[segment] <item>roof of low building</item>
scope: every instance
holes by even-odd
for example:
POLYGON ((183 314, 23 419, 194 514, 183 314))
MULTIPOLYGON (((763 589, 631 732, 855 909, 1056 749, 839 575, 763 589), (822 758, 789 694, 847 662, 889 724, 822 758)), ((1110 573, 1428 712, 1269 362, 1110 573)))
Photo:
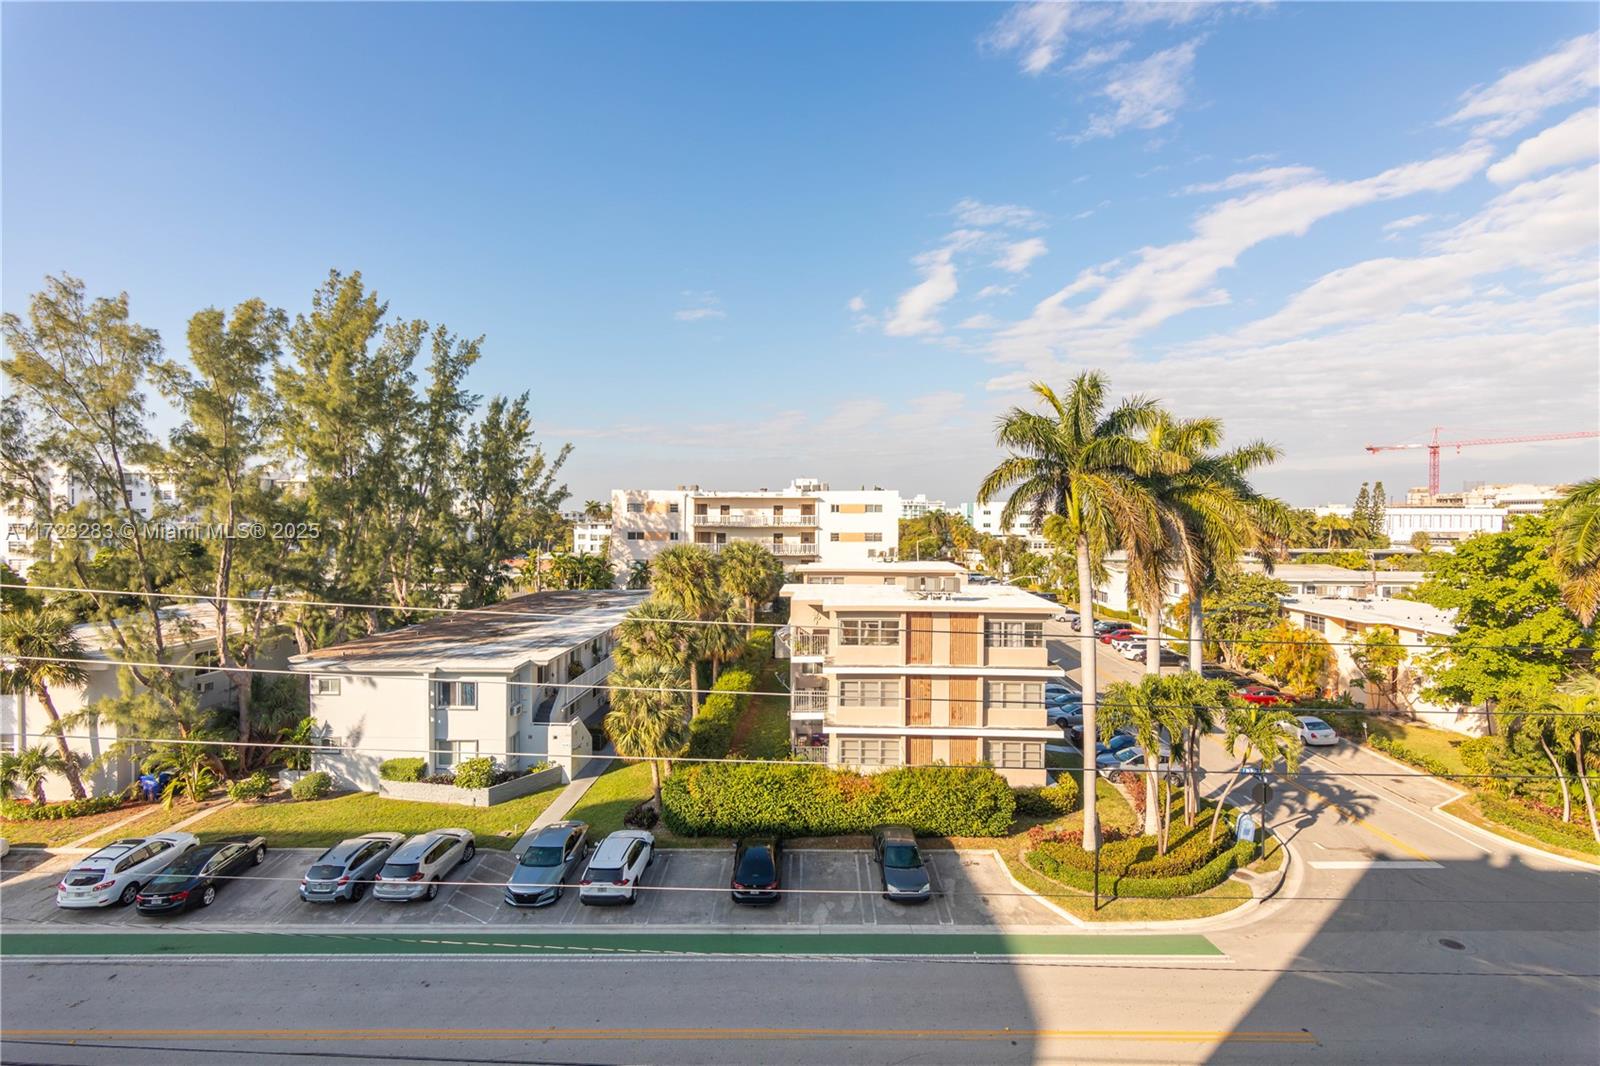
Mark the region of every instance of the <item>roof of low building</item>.
POLYGON ((779 594, 792 600, 815 605, 826 611, 854 609, 879 610, 900 609, 944 612, 955 611, 998 611, 1054 614, 1062 609, 1059 604, 1015 586, 995 584, 974 585, 955 592, 926 592, 908 589, 899 585, 857 584, 786 584, 779 594))
POLYGON ((525 594, 485 608, 457 613, 321 649, 290 659, 294 666, 320 665, 381 666, 389 669, 510 671, 525 662, 548 662, 575 645, 608 632, 648 596, 648 592, 628 590, 568 590, 525 594))
MULTIPOLYGON (((1374 571, 1367 569, 1354 569, 1326 564, 1285 563, 1276 565, 1271 573, 1266 576, 1289 581, 1305 581, 1347 584, 1372 583, 1374 571)), ((1428 576, 1427 572, 1418 570, 1401 570, 1378 568, 1376 572, 1376 583, 1420 583, 1428 576)), ((1259 563, 1246 563, 1246 569, 1256 572, 1262 571, 1259 563)))
POLYGON ((1455 634, 1454 611, 1414 601, 1384 598, 1370 599, 1354 599, 1335 597, 1302 596, 1284 599, 1284 606, 1291 611, 1322 616, 1364 625, 1384 625, 1444 636, 1455 634))
POLYGON ((968 569, 956 563, 942 560, 918 561, 903 560, 899 561, 871 561, 840 563, 828 563, 824 562, 800 564, 789 569, 796 573, 862 572, 892 574, 912 574, 935 573, 956 575, 965 574, 968 569))

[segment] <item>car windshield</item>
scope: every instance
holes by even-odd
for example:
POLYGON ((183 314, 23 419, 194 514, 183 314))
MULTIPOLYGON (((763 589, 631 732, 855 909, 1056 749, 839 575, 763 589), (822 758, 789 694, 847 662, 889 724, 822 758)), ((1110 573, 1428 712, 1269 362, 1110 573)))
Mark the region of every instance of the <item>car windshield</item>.
POLYGON ((319 864, 310 868, 307 875, 308 879, 317 880, 328 880, 335 879, 344 875, 345 867, 340 865, 326 864, 319 864))
POLYGON ((386 879, 405 879, 418 872, 418 863, 387 863, 381 870, 380 876, 386 879))
POLYGON ((1303 724, 1308 728, 1314 730, 1327 730, 1331 728, 1323 721, 1314 717, 1310 717, 1302 719, 1303 724))
POLYGON ((586 878, 591 881, 600 882, 622 880, 622 871, 618 868, 591 868, 587 872, 586 878))
POLYGON ((902 844, 890 844, 885 846, 883 856, 884 865, 889 868, 904 869, 920 868, 922 864, 918 850, 914 845, 902 844))
POLYGON ((774 865, 771 851, 766 846, 749 848, 742 855, 735 874, 737 880, 744 883, 755 883, 773 880, 774 874, 774 865))
POLYGON ((523 854, 520 860, 520 865, 528 867, 551 867, 560 865, 563 860, 563 849, 559 846, 535 846, 527 849, 523 854))

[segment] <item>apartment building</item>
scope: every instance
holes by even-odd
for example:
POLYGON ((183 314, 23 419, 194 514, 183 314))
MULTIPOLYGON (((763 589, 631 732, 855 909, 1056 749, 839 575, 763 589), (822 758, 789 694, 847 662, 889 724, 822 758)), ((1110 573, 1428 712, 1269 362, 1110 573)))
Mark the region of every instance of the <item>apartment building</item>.
POLYGON ((315 754, 314 767, 357 789, 377 789, 379 763, 392 757, 426 757, 433 773, 465 760, 486 754, 511 769, 524 769, 549 760, 571 775, 593 750, 587 722, 596 720, 608 704, 605 684, 611 669, 616 626, 648 593, 629 591, 575 590, 542 592, 515 597, 480 611, 451 615, 292 657, 290 668, 309 677, 311 714, 323 731, 325 748, 315 754))
POLYGON ((929 499, 925 494, 919 494, 913 497, 901 498, 901 517, 908 519, 919 518, 933 512, 944 512, 958 510, 947 505, 945 501, 929 499))
POLYGON ((821 561, 843 563, 892 558, 898 545, 899 492, 884 489, 836 490, 814 479, 797 479, 783 490, 705 491, 692 484, 671 490, 614 490, 612 500, 610 557, 615 571, 624 572, 636 561, 651 559, 663 549, 679 544, 697 544, 716 553, 731 543, 747 541, 763 544, 787 565, 821 561))
MULTIPOLYGON (((0 562, 25 575, 37 559, 48 550, 48 539, 36 523, 46 520, 28 500, 17 501, 0 501, 0 562)), ((161 507, 171 507, 177 503, 176 485, 173 480, 143 467, 129 466, 124 473, 124 483, 135 510, 146 518, 153 517, 161 507)), ((67 512, 93 500, 91 489, 69 473, 51 469, 46 475, 51 501, 51 507, 58 521, 63 520, 67 512)))
POLYGON ((604 520, 579 519, 573 523, 573 553, 577 555, 608 555, 608 540, 611 535, 611 522, 604 520))
MULTIPOLYGON (((1391 598, 1412 590, 1426 580, 1427 572, 1385 569, 1359 570, 1329 565, 1292 563, 1275 564, 1269 576, 1288 585, 1290 593, 1297 595, 1345 598, 1391 598)), ((1143 611, 1143 605, 1136 603, 1131 595, 1127 561, 1123 553, 1112 553, 1105 561, 1105 579, 1096 584, 1094 594, 1096 605, 1115 611, 1143 611)), ((1180 568, 1167 570, 1163 594, 1164 607, 1170 608, 1186 597, 1188 592, 1186 577, 1180 568)), ((1266 573, 1260 560, 1248 557, 1240 560, 1240 569, 1250 573, 1266 573)))
POLYGON ((1027 514, 1018 514, 1008 526, 1003 525, 1001 519, 1005 504, 1004 500, 984 503, 969 503, 960 505, 957 510, 967 518, 969 523, 979 533, 997 537, 1018 536, 1026 539, 1030 551, 1041 552, 1049 550, 1051 546, 1041 533, 1032 529, 1030 524, 1031 516, 1027 514))
POLYGON ((819 761, 869 771, 904 765, 990 763, 1015 786, 1045 783, 1044 743, 1061 735, 1047 725, 1043 684, 1061 673, 1049 663, 1044 635, 1045 623, 1059 608, 1052 602, 1008 585, 968 586, 963 570, 951 563, 880 563, 832 568, 822 564, 800 570, 801 582, 785 585, 781 593, 790 603, 790 624, 779 647, 791 660, 791 728, 797 754, 819 761))

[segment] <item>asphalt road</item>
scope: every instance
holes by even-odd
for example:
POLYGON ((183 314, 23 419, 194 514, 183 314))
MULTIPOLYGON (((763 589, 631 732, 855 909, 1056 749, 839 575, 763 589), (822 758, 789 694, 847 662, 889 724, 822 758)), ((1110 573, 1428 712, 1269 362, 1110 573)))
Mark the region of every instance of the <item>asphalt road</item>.
MULTIPOLYGON (((1204 934, 1223 958, 919 958, 636 955, 495 958, 295 957, 0 961, 0 1060, 9 1063, 170 1064, 228 1062, 825 1063, 888 1062, 947 1063, 1594 1063, 1600 1060, 1600 876, 1506 844, 1432 811, 1451 791, 1368 752, 1341 747, 1307 757, 1300 778, 1276 783, 1267 822, 1291 843, 1294 857, 1277 898, 1204 934)), ((1221 788, 1232 760, 1213 744, 1204 757, 1211 788, 1221 788)), ((1104 654, 1102 678, 1136 677, 1139 668, 1104 654)))

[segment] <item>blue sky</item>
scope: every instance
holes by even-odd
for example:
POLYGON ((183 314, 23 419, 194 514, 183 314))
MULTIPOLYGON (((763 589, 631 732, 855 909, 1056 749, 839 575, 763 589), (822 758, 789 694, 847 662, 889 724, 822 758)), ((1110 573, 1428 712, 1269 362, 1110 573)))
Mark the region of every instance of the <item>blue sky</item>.
MULTIPOLYGON (((482 393, 530 391, 543 434, 576 445, 566 475, 579 501, 624 484, 780 485, 796 474, 964 500, 993 460, 992 421, 1030 382, 1101 367, 1120 391, 1150 391, 1182 413, 1222 415, 1235 438, 1268 437, 1286 453, 1262 484, 1298 504, 1351 497, 1359 480, 1380 477, 1394 492, 1423 479, 1418 455, 1365 456, 1365 442, 1418 439, 1433 425, 1464 437, 1595 428, 1600 397, 1596 251, 1596 6, 1588 4, 975 5, 5 5, 3 9, 3 306, 19 312, 45 272, 71 271, 97 292, 129 291, 136 314, 180 354, 185 318, 199 308, 259 296, 297 313, 330 267, 361 271, 397 313, 488 337, 471 385, 482 393)), ((1445 479, 1561 480, 1594 473, 1600 451, 1590 443, 1480 449, 1445 458, 1445 479)))

